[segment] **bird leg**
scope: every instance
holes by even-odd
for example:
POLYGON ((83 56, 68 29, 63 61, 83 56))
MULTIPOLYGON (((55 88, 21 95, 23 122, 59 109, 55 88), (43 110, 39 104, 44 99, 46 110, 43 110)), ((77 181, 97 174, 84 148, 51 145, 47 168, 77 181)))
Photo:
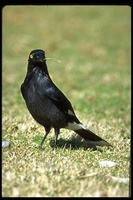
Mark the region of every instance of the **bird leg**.
POLYGON ((59 133, 59 128, 54 128, 55 134, 55 138, 53 150, 57 149, 56 148, 56 145, 59 133))
POLYGON ((51 129, 47 129, 45 128, 46 133, 45 134, 39 146, 39 149, 42 149, 42 146, 50 130, 51 129))

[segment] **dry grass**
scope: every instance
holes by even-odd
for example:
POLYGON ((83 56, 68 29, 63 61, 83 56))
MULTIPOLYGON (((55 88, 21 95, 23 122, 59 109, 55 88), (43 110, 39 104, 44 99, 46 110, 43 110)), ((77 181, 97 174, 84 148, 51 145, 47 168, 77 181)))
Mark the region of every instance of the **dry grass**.
MULTIPOLYGON (((42 138, 43 134, 43 128, 38 126, 30 117, 25 119, 23 117, 23 123, 21 123, 22 119, 18 117, 18 121, 14 120, 10 118, 5 120, 6 121, 5 125, 7 133, 4 139, 11 141, 11 147, 7 149, 3 149, 3 157, 2 161, 3 169, 3 196, 17 196, 50 197, 86 197, 96 197, 105 196, 103 197, 129 196, 129 183, 119 182, 120 178, 129 178, 129 159, 130 139, 122 139, 119 133, 119 129, 115 127, 113 131, 117 131, 117 138, 113 139, 112 128, 112 123, 107 127, 105 123, 101 124, 92 123, 91 128, 98 129, 100 133, 102 130, 101 136, 105 138, 106 131, 111 138, 110 140, 114 145, 113 149, 101 148, 99 147, 95 152, 91 149, 87 149, 87 144, 81 141, 78 137, 73 137, 74 133, 62 130, 58 143, 56 153, 52 151, 53 137, 53 131, 48 137, 44 144, 44 148, 41 152, 38 148, 38 145, 42 138), (110 160, 115 162, 116 166, 111 168, 107 167, 100 167, 99 162, 101 160, 110 160), (112 177, 115 177, 119 179, 112 179, 112 177)), ((87 120, 83 120, 84 124, 87 120)), ((114 121, 114 125, 118 124, 114 121)))

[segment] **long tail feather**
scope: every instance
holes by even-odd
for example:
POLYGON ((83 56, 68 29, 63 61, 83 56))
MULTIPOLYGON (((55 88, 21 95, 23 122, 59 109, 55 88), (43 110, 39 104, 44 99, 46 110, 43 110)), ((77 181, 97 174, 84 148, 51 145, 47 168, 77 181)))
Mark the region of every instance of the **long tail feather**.
POLYGON ((79 124, 75 122, 73 123, 69 123, 67 128, 72 130, 74 131, 83 138, 88 141, 91 145, 100 146, 113 146, 110 144, 106 141, 100 137, 98 136, 88 129, 81 124, 79 122, 79 124))
POLYGON ((106 141, 92 132, 88 129, 79 129, 81 130, 76 130, 74 131, 86 140, 90 142, 90 143, 95 145, 98 146, 113 146, 111 145, 106 141))

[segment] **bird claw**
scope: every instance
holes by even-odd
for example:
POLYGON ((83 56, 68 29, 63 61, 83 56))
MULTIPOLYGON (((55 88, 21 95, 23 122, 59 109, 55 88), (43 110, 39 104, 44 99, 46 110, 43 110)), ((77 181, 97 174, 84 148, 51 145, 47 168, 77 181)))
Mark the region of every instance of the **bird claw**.
POLYGON ((54 146, 53 151, 53 153, 56 154, 56 148, 54 146))
POLYGON ((41 143, 38 147, 41 151, 42 149, 42 145, 41 143))

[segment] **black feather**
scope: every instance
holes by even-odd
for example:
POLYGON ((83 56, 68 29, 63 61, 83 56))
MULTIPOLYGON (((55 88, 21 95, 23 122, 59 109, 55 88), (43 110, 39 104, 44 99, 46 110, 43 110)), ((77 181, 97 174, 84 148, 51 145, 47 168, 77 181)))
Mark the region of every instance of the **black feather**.
POLYGON ((40 144, 40 148, 42 147, 43 143, 52 127, 55 131, 55 138, 54 149, 56 146, 56 142, 61 128, 63 128, 70 129, 74 131, 86 140, 93 142, 97 145, 100 145, 105 146, 103 145, 109 146, 109 143, 104 140, 89 130, 83 127, 83 126, 80 122, 76 116, 71 104, 71 103, 66 97, 56 86, 51 79, 49 75, 46 63, 45 53, 43 50, 37 49, 38 50, 33 50, 29 55, 27 74, 23 83, 21 86, 21 90, 23 97, 24 98, 28 109, 33 118, 40 124, 44 127, 46 132, 44 137, 41 143, 40 144))
POLYGON ((90 143, 90 144, 100 146, 113 146, 111 145, 106 141, 104 140, 100 137, 95 134, 91 131, 87 129, 82 129, 74 131, 78 134, 90 143))

